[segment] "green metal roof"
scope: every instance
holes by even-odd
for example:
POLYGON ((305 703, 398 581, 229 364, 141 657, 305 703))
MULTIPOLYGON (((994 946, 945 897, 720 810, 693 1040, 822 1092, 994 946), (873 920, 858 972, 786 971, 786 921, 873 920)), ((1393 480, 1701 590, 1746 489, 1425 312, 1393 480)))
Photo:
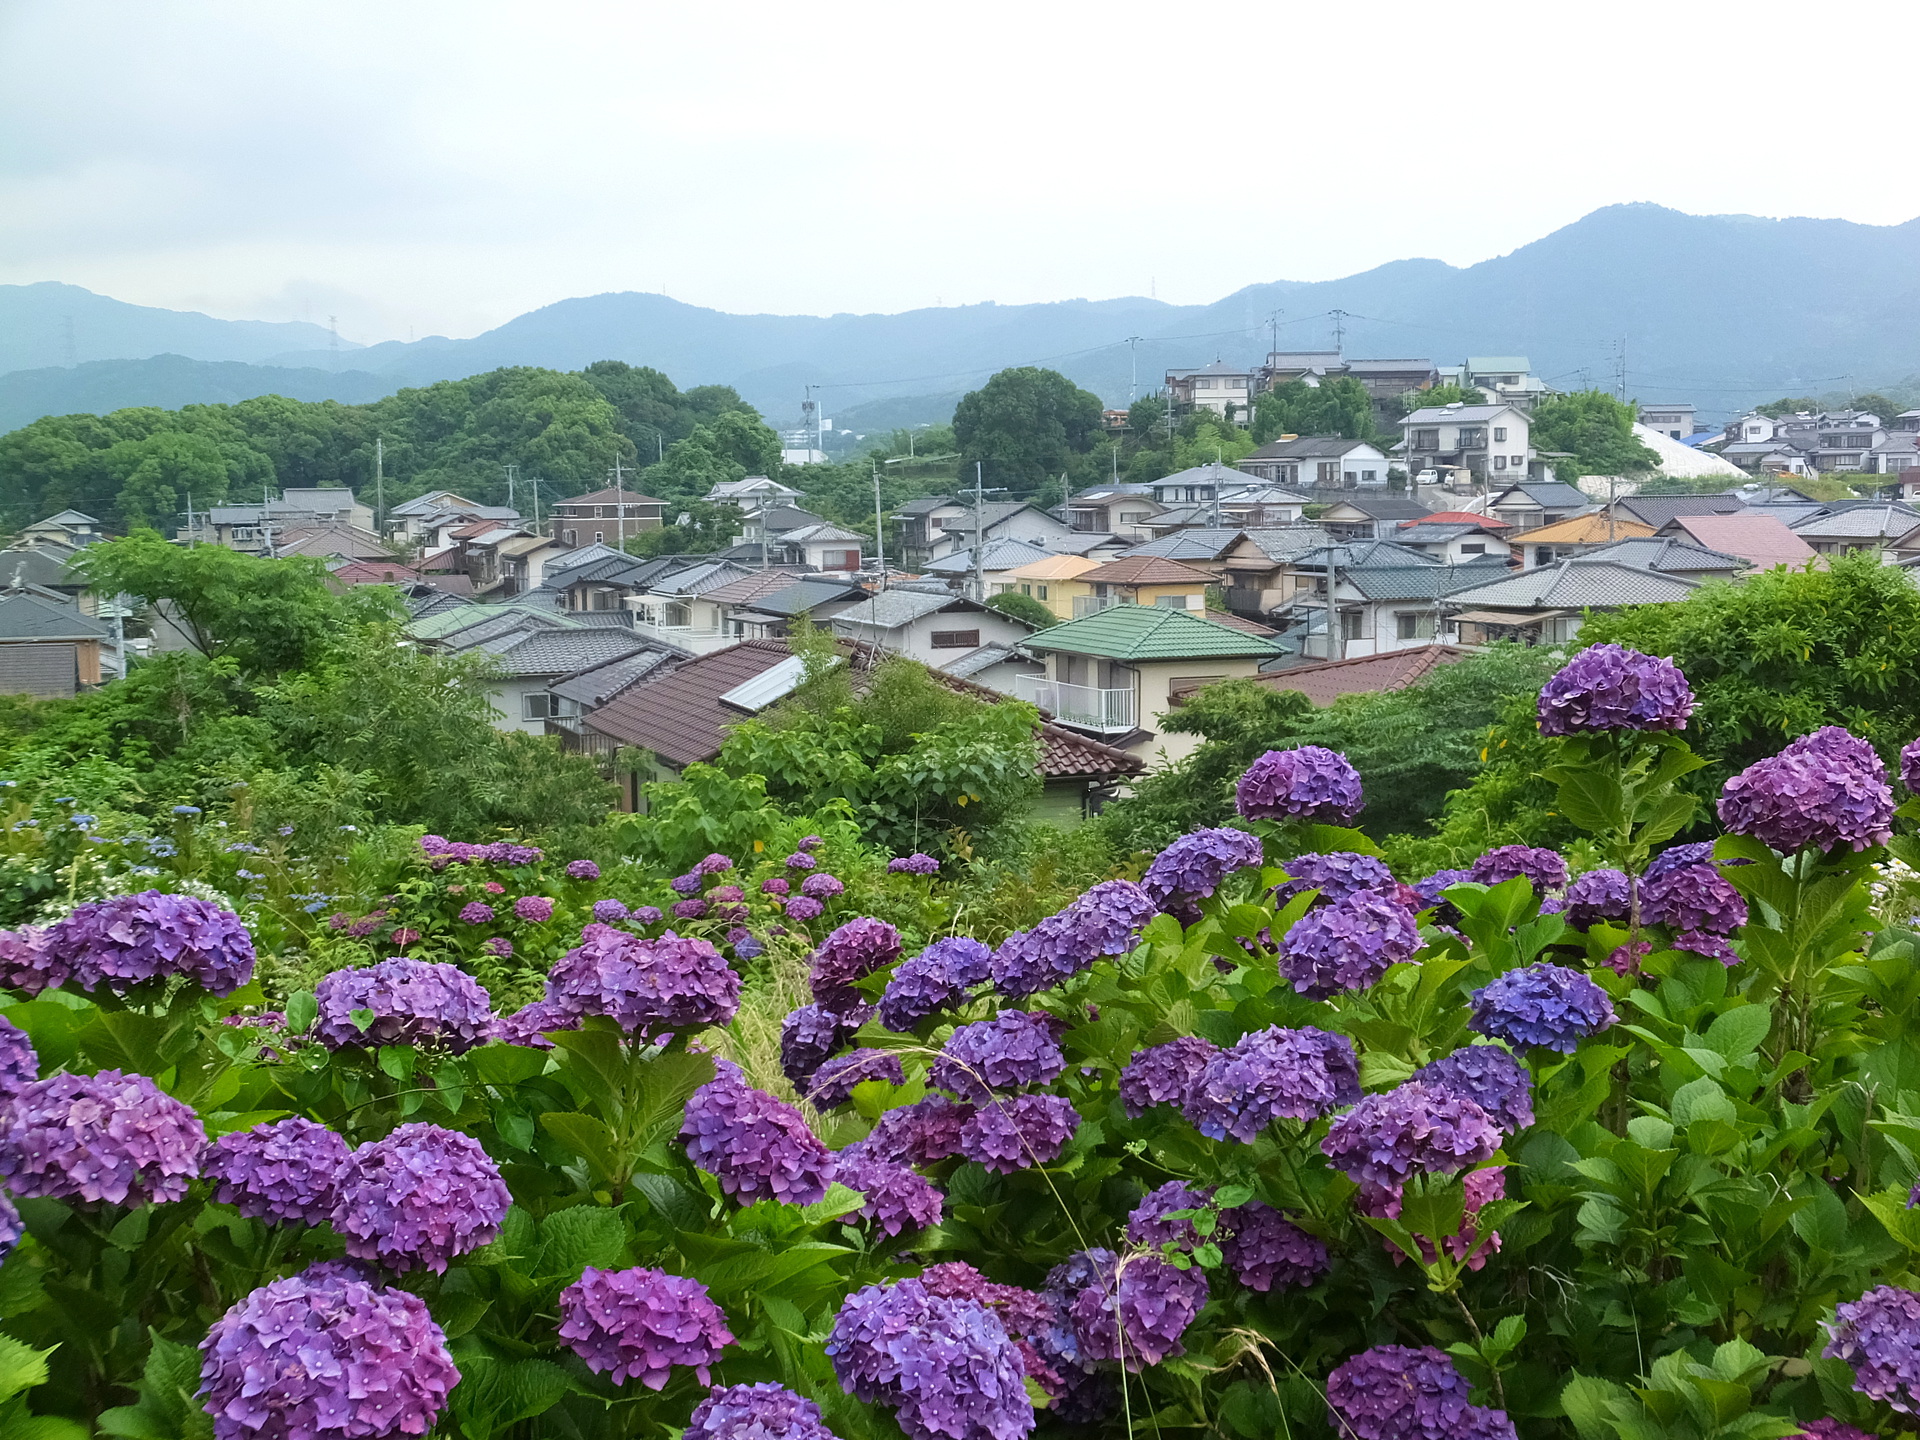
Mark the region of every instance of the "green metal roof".
POLYGON ((1197 616, 1182 609, 1155 606, 1121 605, 1043 630, 1023 642, 1026 649, 1085 655, 1124 661, 1180 660, 1197 658, 1270 656, 1280 651, 1271 641, 1197 616))

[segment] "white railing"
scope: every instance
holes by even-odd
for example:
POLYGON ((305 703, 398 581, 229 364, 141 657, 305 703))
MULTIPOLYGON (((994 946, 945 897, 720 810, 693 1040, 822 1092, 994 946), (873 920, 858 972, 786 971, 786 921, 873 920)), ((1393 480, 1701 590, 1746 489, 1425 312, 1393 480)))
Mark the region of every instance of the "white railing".
POLYGON ((1133 689, 1105 689, 1049 680, 1038 676, 1016 675, 1015 695, 1050 713, 1061 722, 1082 728, 1111 732, 1131 731, 1136 725, 1135 695, 1133 689))
POLYGON ((1077 620, 1117 606, 1123 603, 1117 596, 1096 596, 1075 596, 1073 600, 1073 618, 1077 620))

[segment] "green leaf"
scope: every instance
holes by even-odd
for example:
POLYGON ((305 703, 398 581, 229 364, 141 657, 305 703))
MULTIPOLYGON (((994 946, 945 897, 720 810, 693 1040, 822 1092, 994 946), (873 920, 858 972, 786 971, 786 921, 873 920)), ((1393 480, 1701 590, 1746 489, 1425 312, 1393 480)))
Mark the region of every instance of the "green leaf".
POLYGON ((49 1372, 45 1357, 53 1350, 36 1350, 11 1336, 0 1335, 0 1401, 11 1399, 37 1386, 47 1383, 49 1372))
POLYGON ((1772 1010, 1770 1006, 1755 1004, 1738 1007, 1720 1014, 1711 1024, 1705 1034, 1705 1043, 1731 1061, 1738 1061, 1754 1053, 1764 1041, 1772 1029, 1772 1010))
POLYGON ((194 1347, 168 1339, 150 1330, 151 1348, 138 1386, 136 1405, 107 1410, 98 1419, 100 1432, 127 1440, 211 1440, 212 1419, 203 1409, 196 1395, 200 1382, 201 1357, 194 1347))
POLYGON ((306 1032, 317 1018, 317 1002, 314 992, 310 990, 300 990, 289 996, 285 1008, 287 1032, 296 1035, 306 1032))
POLYGON ((460 1356, 461 1380, 450 1395, 450 1406, 467 1440, 489 1440, 495 1432, 544 1413, 580 1387, 564 1369, 548 1361, 530 1358, 506 1363, 491 1356, 460 1356))
POLYGON ((587 1161, 596 1179, 603 1183, 612 1183, 616 1176, 616 1159, 614 1154, 612 1134, 600 1120, 580 1112, 552 1111, 541 1115, 540 1124, 551 1134, 574 1153, 587 1161))
POLYGON ((627 1227, 617 1211, 596 1206, 582 1205, 559 1210, 548 1216, 541 1224, 542 1249, 539 1270, 544 1276, 559 1276, 569 1281, 577 1279, 585 1267, 611 1268, 621 1260, 627 1242, 627 1227))
POLYGON ((1636 1409, 1629 1393, 1615 1382, 1592 1376, 1574 1375, 1562 1389, 1561 1400, 1563 1408, 1582 1440, 1615 1440, 1619 1433, 1615 1421, 1616 1413, 1636 1409))

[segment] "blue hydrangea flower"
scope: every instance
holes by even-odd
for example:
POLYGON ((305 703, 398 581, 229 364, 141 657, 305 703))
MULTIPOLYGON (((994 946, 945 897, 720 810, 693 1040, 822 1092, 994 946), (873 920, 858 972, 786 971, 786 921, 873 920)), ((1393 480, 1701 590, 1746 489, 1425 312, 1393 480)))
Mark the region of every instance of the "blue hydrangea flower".
POLYGON ((1616 1018, 1610 999, 1598 985, 1578 972, 1544 961, 1503 974, 1472 995, 1472 1026, 1478 1033, 1522 1047, 1536 1045, 1570 1054, 1580 1039, 1611 1026, 1616 1018))
POLYGON ((1290 1030, 1272 1027, 1245 1035, 1232 1046, 1213 1055, 1189 1088, 1182 1107, 1188 1119, 1202 1134, 1217 1140, 1230 1138, 1250 1144, 1267 1125, 1280 1118, 1309 1120, 1355 1102, 1360 1096, 1357 1058, 1348 1038, 1309 1027, 1290 1030))

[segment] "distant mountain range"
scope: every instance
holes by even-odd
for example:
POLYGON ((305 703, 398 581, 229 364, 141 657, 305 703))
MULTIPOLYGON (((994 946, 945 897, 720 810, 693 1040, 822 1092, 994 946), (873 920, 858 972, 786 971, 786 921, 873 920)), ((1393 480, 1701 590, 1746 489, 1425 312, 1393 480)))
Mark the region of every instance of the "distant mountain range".
POLYGON ((1834 220, 1693 216, 1645 204, 1607 207, 1507 255, 1459 269, 1434 260, 1402 260, 1335 281, 1255 284, 1208 306, 1177 306, 1146 299, 931 308, 890 315, 738 316, 633 291, 561 300, 470 339, 335 347, 320 326, 231 321, 123 304, 67 285, 0 286, 0 367, 32 372, 0 375, 0 426, 18 425, 34 415, 278 393, 352 400, 513 364, 575 369, 600 358, 656 366, 682 385, 730 383, 777 424, 794 424, 805 387, 812 384, 825 417, 878 425, 944 417, 956 397, 1006 365, 1048 364, 1116 404, 1126 403, 1136 361, 1140 394, 1155 389, 1166 367, 1258 359, 1276 338, 1280 349, 1331 349, 1338 324, 1350 356, 1421 356, 1452 364, 1469 355, 1524 355, 1555 386, 1612 385, 1623 353, 1629 392, 1642 400, 1691 401, 1711 416, 1783 394, 1891 387, 1920 373, 1920 219, 1887 228, 1834 220))

